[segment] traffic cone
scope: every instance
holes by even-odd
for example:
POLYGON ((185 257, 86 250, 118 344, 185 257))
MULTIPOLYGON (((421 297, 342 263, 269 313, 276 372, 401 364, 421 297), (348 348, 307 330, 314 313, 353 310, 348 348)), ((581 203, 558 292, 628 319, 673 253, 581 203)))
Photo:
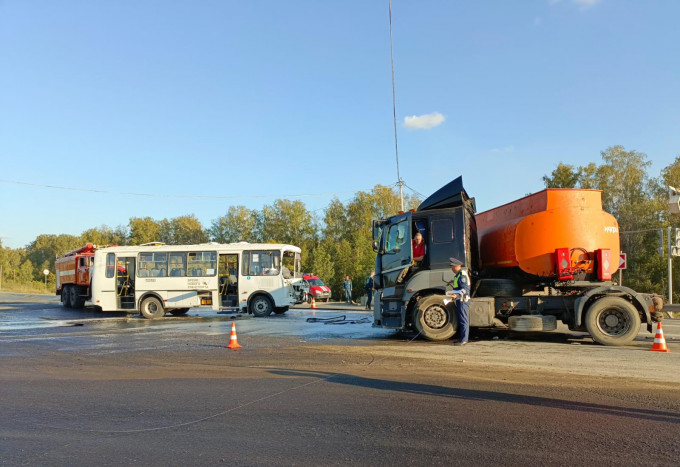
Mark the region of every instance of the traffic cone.
POLYGON ((663 352, 671 352, 667 347, 665 339, 663 333, 661 322, 658 322, 657 330, 655 336, 653 345, 650 351, 663 352))
POLYGON ((317 309, 317 307, 315 302, 315 298, 313 297, 312 296, 311 309, 317 309))
POLYGON ((233 350, 236 350, 243 347, 237 342, 237 337, 235 324, 236 323, 232 322, 232 325, 230 337, 230 343, 225 347, 233 350))

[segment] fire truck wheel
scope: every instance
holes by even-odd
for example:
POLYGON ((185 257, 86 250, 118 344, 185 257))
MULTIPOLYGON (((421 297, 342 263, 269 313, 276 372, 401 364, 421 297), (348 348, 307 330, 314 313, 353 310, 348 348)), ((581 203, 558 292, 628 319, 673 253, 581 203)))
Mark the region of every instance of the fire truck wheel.
POLYGON ((427 297, 421 298, 417 303, 414 310, 414 324, 419 333, 428 340, 437 341, 441 341, 449 339, 455 334, 458 326, 456 312, 453 304, 444 305, 442 295, 433 295, 427 297))
POLYGON ((585 319, 585 325, 592 338, 597 342, 603 345, 619 346, 629 344, 639 333, 641 321, 638 311, 632 304, 622 297, 600 297, 588 308, 585 319))
POLYGON ((170 313, 174 316, 181 316, 186 314, 189 310, 189 308, 182 308, 178 309, 170 310, 170 313))
POLYGON ((63 306, 67 308, 70 308, 70 286, 63 286, 61 296, 61 301, 63 306))
POLYGON ((252 299, 249 305, 249 309, 253 316, 258 317, 265 317, 270 315, 273 310, 273 306, 270 300, 266 296, 262 295, 258 295, 252 299))
POLYGON ((69 306, 72 308, 77 309, 78 307, 78 291, 77 286, 73 286, 69 287, 69 306))
POLYGON ((142 316, 147 319, 156 319, 161 318, 165 315, 165 311, 162 304, 157 298, 153 297, 146 297, 142 302, 140 307, 142 316))

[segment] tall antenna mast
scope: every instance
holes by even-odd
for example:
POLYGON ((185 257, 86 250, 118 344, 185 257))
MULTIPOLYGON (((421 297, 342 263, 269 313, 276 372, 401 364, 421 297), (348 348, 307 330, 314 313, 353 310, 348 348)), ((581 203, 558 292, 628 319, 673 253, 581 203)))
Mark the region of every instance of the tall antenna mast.
POLYGON ((393 103, 393 115, 394 129, 395 145, 396 163, 398 179, 401 208, 401 211, 404 211, 403 182, 402 178, 400 177, 398 152, 397 135, 396 105, 395 85, 394 70, 393 44, 392 31, 392 19, 391 0, 389 0, 389 14, 390 36, 391 63, 392 79, 393 103))

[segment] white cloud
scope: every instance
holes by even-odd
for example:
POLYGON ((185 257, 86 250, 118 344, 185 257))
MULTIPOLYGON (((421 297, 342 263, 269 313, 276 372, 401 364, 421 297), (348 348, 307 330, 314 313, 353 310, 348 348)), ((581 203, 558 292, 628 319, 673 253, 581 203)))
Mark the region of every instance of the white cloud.
POLYGON ((440 125, 445 121, 445 117, 441 113, 437 112, 432 113, 419 116, 408 116, 404 118, 404 127, 411 129, 429 129, 440 125))

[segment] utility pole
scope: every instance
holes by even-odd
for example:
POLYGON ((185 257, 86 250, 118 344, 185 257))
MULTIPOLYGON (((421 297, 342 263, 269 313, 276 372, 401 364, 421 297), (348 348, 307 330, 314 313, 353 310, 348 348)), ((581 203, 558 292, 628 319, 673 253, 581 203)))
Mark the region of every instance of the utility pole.
POLYGON ((673 303, 672 298, 672 269, 673 247, 673 243, 671 240, 671 226, 667 227, 668 239, 668 303, 671 304, 673 303))
POLYGON ((403 181, 400 176, 398 151, 397 136, 396 104, 394 64, 393 46, 392 27, 392 17, 391 0, 389 0, 389 14, 390 36, 391 63, 392 77, 393 105, 393 120, 394 126, 395 146, 396 162, 398 179, 401 211, 405 211, 403 193, 403 181))

